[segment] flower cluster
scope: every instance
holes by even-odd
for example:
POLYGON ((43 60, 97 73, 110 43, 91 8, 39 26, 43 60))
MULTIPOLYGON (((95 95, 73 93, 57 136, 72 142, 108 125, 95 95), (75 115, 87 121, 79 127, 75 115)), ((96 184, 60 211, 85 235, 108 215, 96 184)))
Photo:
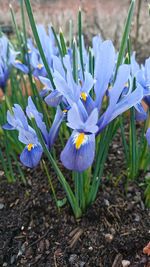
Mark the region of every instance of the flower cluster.
MULTIPOLYGON (((27 116, 30 120, 33 116, 41 132, 46 145, 50 151, 58 135, 61 123, 65 122, 71 134, 66 144, 61 153, 60 157, 63 164, 67 169, 82 172, 93 164, 95 153, 95 143, 96 138, 107 125, 119 115, 134 106, 138 111, 144 114, 141 103, 141 99, 148 101, 147 95, 149 95, 149 80, 148 71, 149 59, 146 63, 146 66, 141 69, 136 62, 134 55, 131 60, 131 64, 122 64, 119 68, 116 76, 116 68, 117 54, 111 41, 102 41, 99 36, 93 38, 92 56, 94 57, 94 70, 92 74, 89 68, 89 52, 85 49, 84 42, 82 46, 83 50, 83 69, 80 58, 79 51, 77 51, 78 58, 77 75, 77 79, 74 79, 74 71, 72 51, 68 49, 67 53, 62 59, 55 45, 54 39, 51 31, 47 34, 43 27, 39 25, 38 29, 39 35, 42 41, 43 50, 52 73, 55 88, 54 89, 49 79, 37 48, 35 48, 31 40, 28 43, 28 53, 32 70, 32 74, 39 79, 44 86, 40 93, 40 95, 47 104, 49 106, 56 108, 56 114, 51 128, 47 129, 43 119, 43 115, 38 112, 31 98, 28 99, 28 105, 26 109, 26 116, 19 105, 15 105, 13 109, 13 115, 8 110, 7 117, 8 123, 2 127, 9 130, 17 129, 19 133, 19 140, 26 145, 20 157, 21 161, 25 166, 34 167, 38 164, 41 158, 43 150, 35 131, 28 123, 27 116), (135 76, 137 81, 133 91, 133 82, 135 76), (103 109, 103 102, 107 103, 107 108, 103 109)), ((29 67, 17 60, 14 65, 25 73, 29 73, 29 67)))

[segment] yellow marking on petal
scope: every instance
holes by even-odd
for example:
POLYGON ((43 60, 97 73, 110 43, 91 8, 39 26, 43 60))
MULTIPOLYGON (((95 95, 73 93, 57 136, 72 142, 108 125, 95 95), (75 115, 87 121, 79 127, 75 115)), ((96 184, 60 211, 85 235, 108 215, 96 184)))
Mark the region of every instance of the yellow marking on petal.
POLYGON ((37 68, 41 70, 43 68, 43 64, 40 64, 40 62, 37 66, 37 68))
POLYGON ((85 92, 81 92, 81 99, 82 97, 83 101, 86 101, 87 98, 87 94, 85 92))
POLYGON ((64 108, 63 113, 67 113, 67 111, 69 110, 65 109, 64 108))
POLYGON ((76 149, 80 149, 80 148, 84 141, 85 135, 84 133, 79 133, 79 135, 77 137, 75 141, 75 145, 76 149))
POLYGON ((20 60, 15 60, 15 63, 23 64, 22 63, 20 60))
POLYGON ((127 83, 129 82, 125 83, 125 87, 129 87, 129 83, 127 83))
POLYGON ((29 150, 30 152, 33 147, 34 149, 34 145, 31 143, 27 145, 28 152, 29 150))
POLYGON ((28 53, 31 53, 32 52, 30 48, 28 51, 28 53))

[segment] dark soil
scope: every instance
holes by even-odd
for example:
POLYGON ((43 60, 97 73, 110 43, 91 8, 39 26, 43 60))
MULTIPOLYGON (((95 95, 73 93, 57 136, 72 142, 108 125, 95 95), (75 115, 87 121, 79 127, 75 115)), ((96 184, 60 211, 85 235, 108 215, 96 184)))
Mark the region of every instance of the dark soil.
MULTIPOLYGON (((109 154, 109 158, 107 162, 105 174, 102 180, 102 185, 96 202, 87 212, 81 220, 75 221, 70 209, 66 204, 58 214, 51 191, 49 189, 45 175, 40 169, 27 173, 28 184, 25 186, 19 182, 15 184, 8 184, 3 176, 1 177, 0 194, 0 266, 21 267, 28 267, 32 266, 39 267, 63 267, 67 266, 82 267, 122 267, 122 260, 130 261, 130 265, 125 266, 138 267, 146 267, 150 266, 150 257, 143 254, 143 249, 150 240, 150 211, 144 207, 143 188, 137 184, 145 178, 140 177, 137 182, 128 183, 128 192, 126 193, 122 182, 117 182, 117 177, 119 177, 122 164, 122 155, 117 144, 114 144, 109 154)), ((59 186, 57 186, 59 199, 63 197, 59 186)))

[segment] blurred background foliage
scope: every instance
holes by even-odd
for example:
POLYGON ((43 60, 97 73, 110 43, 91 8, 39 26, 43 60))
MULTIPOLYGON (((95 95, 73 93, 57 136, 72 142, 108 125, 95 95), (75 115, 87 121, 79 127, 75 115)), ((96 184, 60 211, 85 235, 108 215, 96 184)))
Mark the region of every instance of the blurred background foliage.
MULTIPOLYGON (((130 0, 62 0, 31 0, 32 5, 36 23, 41 23, 47 25, 52 23, 57 31, 62 24, 64 35, 69 38, 69 20, 72 19, 74 26, 74 35, 77 32, 76 23, 77 18, 76 15, 78 11, 78 7, 81 6, 83 13, 83 31, 85 35, 86 40, 88 43, 92 36, 98 33, 100 33, 103 39, 112 39, 117 49, 119 47, 120 41, 127 12, 130 0)), ((137 0, 137 2, 134 19, 132 25, 132 29, 131 33, 133 49, 137 51, 137 56, 140 62, 143 62, 144 58, 149 56, 150 52, 150 33, 149 29, 150 23, 150 19, 148 9, 149 0, 137 0)), ((12 25, 10 13, 8 9, 8 5, 11 4, 13 7, 18 25, 21 25, 21 17, 19 5, 19 0, 0 0, 0 25, 5 32, 11 33, 12 29, 12 25)), ((29 26, 28 20, 26 15, 27 29, 29 34, 31 34, 31 30, 29 26)))

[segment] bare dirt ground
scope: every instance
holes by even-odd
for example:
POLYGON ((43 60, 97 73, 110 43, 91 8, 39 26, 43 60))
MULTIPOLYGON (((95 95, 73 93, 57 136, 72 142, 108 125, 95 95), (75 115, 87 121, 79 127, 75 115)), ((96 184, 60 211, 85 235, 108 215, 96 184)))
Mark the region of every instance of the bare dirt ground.
MULTIPOLYGON (((150 240, 150 210, 144 206, 144 194, 143 187, 139 186, 144 179, 145 175, 141 173, 137 178, 135 182, 129 182, 127 187, 127 181, 124 175, 123 151, 120 138, 120 134, 118 134, 109 150, 109 154, 97 199, 95 203, 90 207, 85 215, 79 220, 75 220, 68 205, 63 206, 59 213, 56 208, 52 193, 49 187, 47 179, 44 172, 39 167, 34 170, 27 170, 23 169, 26 173, 27 184, 25 185, 17 180, 16 184, 8 184, 2 170, 0 174, 0 264, 1 267, 124 267, 150 267, 150 257, 144 248, 150 240), (120 176, 122 176, 122 180, 118 181, 120 176)), ((47 162, 47 166, 52 178, 54 188, 56 189, 58 200, 64 199, 64 195, 57 181, 57 177, 47 162)), ((70 174, 68 171, 63 170, 69 182, 70 174)), ((19 178, 19 173, 15 176, 19 178)))
MULTIPOLYGON (((127 12, 130 0, 46 0, 31 0, 35 18, 37 23, 42 23, 46 25, 52 23, 57 29, 61 26, 67 38, 69 31, 69 20, 72 19, 74 23, 74 34, 77 30, 77 14, 79 6, 81 6, 83 13, 83 22, 84 32, 88 40, 94 35, 100 33, 105 40, 111 38, 114 42, 117 48, 118 48, 120 41, 127 12)), ((131 36, 132 36, 134 50, 136 48, 139 59, 142 60, 146 57, 148 57, 150 53, 149 42, 150 44, 150 19, 148 9, 148 1, 144 0, 137 0, 136 7, 131 36)), ((21 17, 19 5, 19 1, 15 0, 0 0, 0 24, 4 24, 7 25, 11 23, 11 18, 10 13, 8 8, 10 3, 13 6, 16 16, 17 21, 20 26, 21 22, 21 17)), ((28 20, 27 21, 28 30, 30 31, 28 20)))

